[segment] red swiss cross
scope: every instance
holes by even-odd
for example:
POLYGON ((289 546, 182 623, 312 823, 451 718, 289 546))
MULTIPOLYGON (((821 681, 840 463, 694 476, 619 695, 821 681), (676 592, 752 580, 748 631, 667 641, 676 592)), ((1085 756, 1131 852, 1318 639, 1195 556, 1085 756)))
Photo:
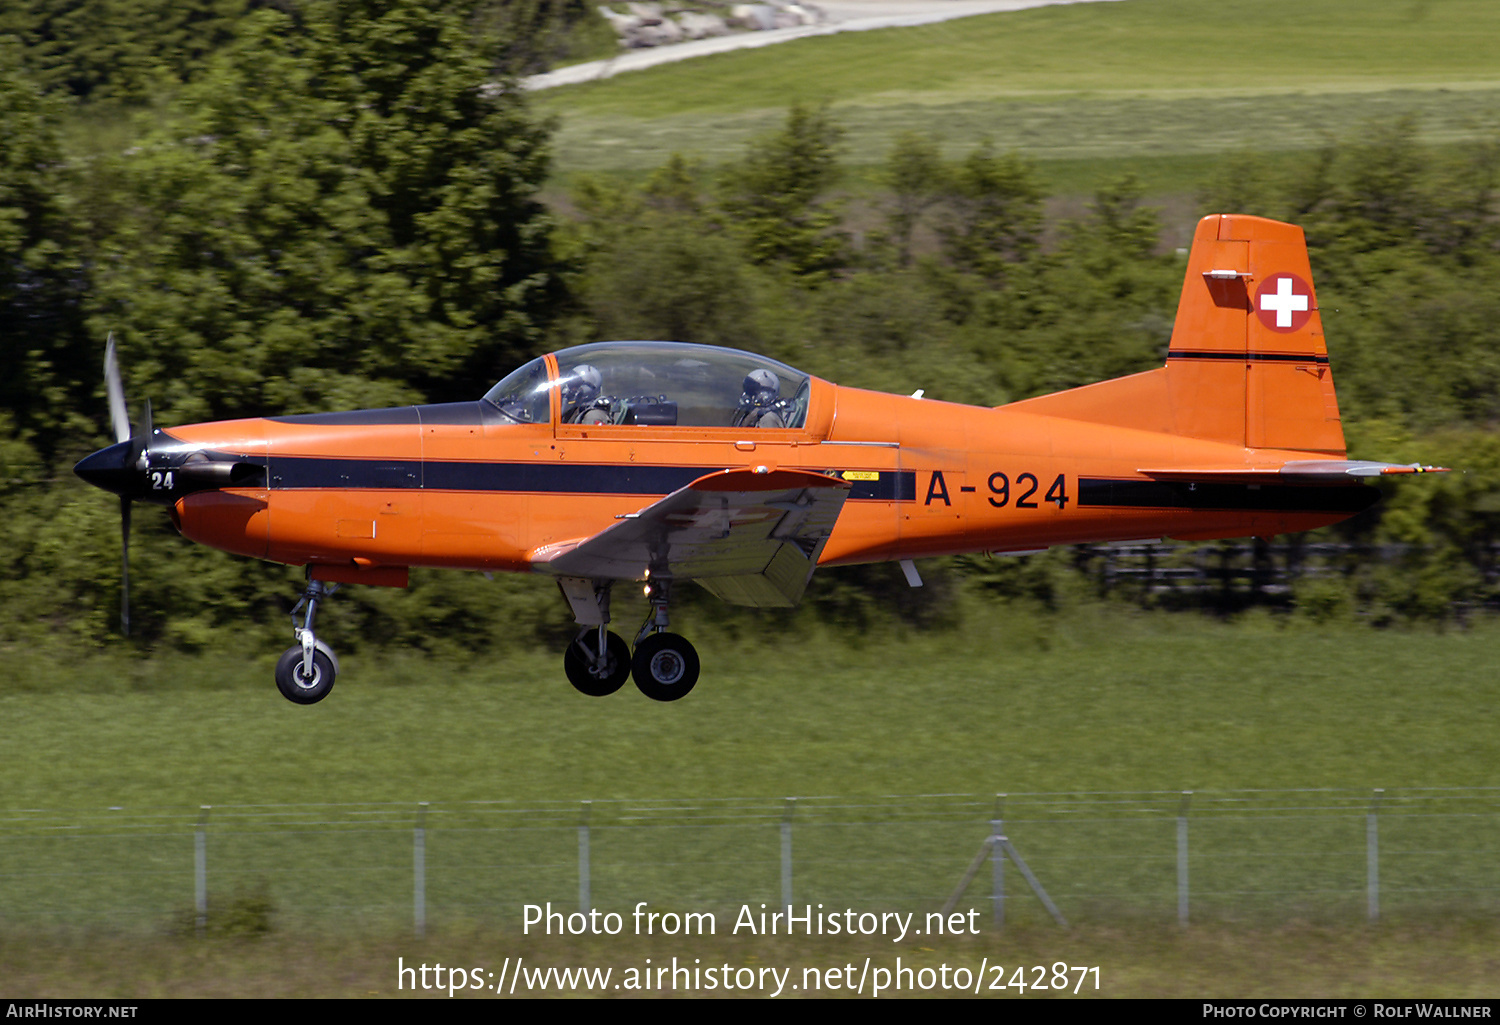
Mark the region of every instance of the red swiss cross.
POLYGON ((1264 280, 1258 288, 1255 297, 1255 311, 1262 323, 1269 329, 1282 333, 1289 333, 1299 330, 1307 323, 1314 309, 1310 284, 1298 276, 1290 273, 1276 273, 1264 280))

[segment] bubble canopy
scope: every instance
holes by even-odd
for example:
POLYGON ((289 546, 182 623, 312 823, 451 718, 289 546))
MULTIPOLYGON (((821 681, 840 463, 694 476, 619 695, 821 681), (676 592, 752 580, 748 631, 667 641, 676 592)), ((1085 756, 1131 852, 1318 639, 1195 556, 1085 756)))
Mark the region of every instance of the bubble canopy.
POLYGON ((734 427, 753 425, 801 428, 806 421, 810 376, 774 360, 740 350, 695 344, 655 341, 599 342, 555 352, 556 377, 551 375, 546 357, 538 357, 509 374, 483 397, 516 423, 547 423, 551 416, 551 392, 557 389, 562 422, 598 425, 648 424, 657 426, 734 427))

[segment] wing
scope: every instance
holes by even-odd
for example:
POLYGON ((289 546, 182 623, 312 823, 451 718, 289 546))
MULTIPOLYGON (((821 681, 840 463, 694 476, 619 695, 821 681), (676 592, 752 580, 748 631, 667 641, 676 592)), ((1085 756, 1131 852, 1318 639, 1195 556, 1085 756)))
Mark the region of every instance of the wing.
POLYGON ((797 604, 850 491, 848 482, 810 471, 733 469, 709 474, 585 540, 540 548, 532 557, 538 569, 560 576, 594 579, 641 579, 646 576, 694 580, 728 603, 764 607, 786 607, 797 604))

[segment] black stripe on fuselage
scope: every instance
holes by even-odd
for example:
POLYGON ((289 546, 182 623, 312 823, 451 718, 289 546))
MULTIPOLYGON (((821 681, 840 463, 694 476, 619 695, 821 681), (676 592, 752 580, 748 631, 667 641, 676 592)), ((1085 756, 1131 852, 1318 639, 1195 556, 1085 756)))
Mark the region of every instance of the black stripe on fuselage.
POLYGON ((916 489, 916 474, 912 471, 881 471, 877 480, 855 480, 850 482, 849 500, 915 501, 916 489))
POLYGON ((1167 355, 1167 360, 1197 360, 1220 361, 1310 363, 1320 365, 1329 365, 1329 356, 1307 353, 1296 353, 1253 351, 1234 352, 1203 350, 1170 350, 1167 355))
POLYGON ((272 455, 270 459, 269 488, 274 489, 313 489, 317 488, 388 489, 421 488, 423 467, 421 461, 371 460, 313 457, 293 457, 272 455))
POLYGON ((1166 508, 1170 509, 1356 513, 1368 508, 1380 499, 1380 491, 1361 485, 1314 486, 1139 480, 1135 479, 1079 478, 1079 506, 1166 508))
MULTIPOLYGON (((705 475, 726 469, 721 466, 662 466, 603 464, 369 460, 272 455, 269 487, 276 489, 338 488, 379 490, 424 488, 430 490, 488 492, 663 495, 676 491, 705 475)), ((850 500, 914 501, 915 495, 915 472, 882 472, 878 481, 851 481, 850 500)))
POLYGON ((432 461, 424 464, 424 487, 433 490, 461 491, 662 495, 678 490, 706 474, 716 472, 723 467, 686 467, 596 464, 542 463, 473 463, 432 461))
POLYGON ((442 461, 400 461, 271 456, 270 486, 274 489, 346 488, 351 489, 424 489, 452 491, 609 494, 667 494, 723 467, 672 467, 554 463, 505 463, 442 461))

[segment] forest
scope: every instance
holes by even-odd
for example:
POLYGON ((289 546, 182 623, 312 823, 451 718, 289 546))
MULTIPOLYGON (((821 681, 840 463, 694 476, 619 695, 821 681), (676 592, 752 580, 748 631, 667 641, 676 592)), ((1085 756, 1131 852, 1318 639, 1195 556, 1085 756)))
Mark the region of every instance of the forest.
MULTIPOLYGON (((1077 203, 1060 203, 1036 163, 979 139, 956 156, 924 133, 895 133, 881 165, 850 174, 837 109, 803 102, 731 161, 712 167, 667 152, 648 175, 573 174, 551 161, 555 122, 540 114, 516 79, 601 46, 590 5, 562 0, 425 5, 409 0, 193 0, 161 9, 138 0, 22 0, 0 13, 0 647, 87 651, 118 642, 119 507, 72 477, 72 463, 110 440, 101 366, 106 336, 116 338, 134 417, 149 397, 156 424, 474 398, 524 359, 554 348, 608 338, 659 338, 753 349, 840 383, 991 406, 1158 366, 1166 350, 1186 262, 1142 184, 1123 175, 1077 203)), ((1441 464, 1463 471, 1395 486, 1373 511, 1313 539, 1332 546, 1317 574, 1286 567, 1287 589, 1201 606, 1220 615, 1262 601, 1286 617, 1362 619, 1379 626, 1415 621, 1462 622, 1500 606, 1500 439, 1500 230, 1495 204, 1500 145, 1424 145, 1411 118, 1356 123, 1293 165, 1250 151, 1228 155, 1189 199, 1198 214, 1230 210, 1286 219, 1305 227, 1351 457, 1441 464)), ((165 516, 137 514, 131 543, 133 645, 188 651, 285 635, 302 572, 199 549, 176 536, 165 516)), ((895 621, 954 624, 998 601, 1048 608, 1095 600, 1160 601, 1150 590, 1102 590, 1093 552, 1070 550, 1013 560, 951 559, 922 569, 931 586, 911 593, 891 566, 819 573, 801 616, 864 631, 895 621)), ((352 588, 328 613, 344 643, 486 653, 568 632, 563 603, 538 581, 419 571, 407 593, 352 588)))

